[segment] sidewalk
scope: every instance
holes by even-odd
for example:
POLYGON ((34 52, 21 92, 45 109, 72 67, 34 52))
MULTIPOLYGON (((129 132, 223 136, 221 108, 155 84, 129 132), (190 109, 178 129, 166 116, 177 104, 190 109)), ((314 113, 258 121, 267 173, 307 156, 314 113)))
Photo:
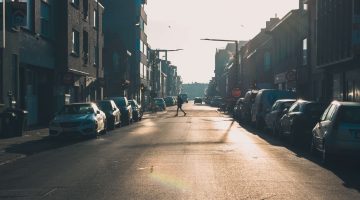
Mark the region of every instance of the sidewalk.
MULTIPOLYGON (((0 166, 28 156, 37 153, 52 149, 61 147, 73 144, 80 141, 73 140, 75 141, 54 141, 48 140, 48 128, 39 128, 34 130, 25 131, 22 137, 4 138, 0 138, 0 166)), ((153 119, 163 114, 167 113, 167 111, 160 112, 145 112, 142 119, 153 119)))
POLYGON ((38 129, 27 131, 25 131, 22 137, 2 138, 0 140, 0 165, 6 164, 18 159, 26 157, 26 156, 34 153, 38 147, 34 146, 37 142, 43 141, 47 138, 48 134, 48 129, 46 128, 41 128, 43 129, 38 129))

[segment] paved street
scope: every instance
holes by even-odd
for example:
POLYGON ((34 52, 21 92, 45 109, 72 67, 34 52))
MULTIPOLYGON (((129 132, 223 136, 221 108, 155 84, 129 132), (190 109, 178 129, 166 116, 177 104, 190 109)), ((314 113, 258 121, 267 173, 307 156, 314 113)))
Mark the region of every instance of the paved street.
POLYGON ((270 136, 258 133, 250 128, 243 127, 229 117, 218 112, 213 108, 203 105, 195 105, 191 102, 183 106, 189 115, 176 117, 174 108, 170 108, 166 113, 160 113, 133 125, 114 130, 105 135, 93 140, 49 141, 47 148, 34 152, 28 156, 0 166, 0 199, 116 199, 306 199, 360 199, 360 175, 359 164, 346 163, 326 168, 321 165, 318 158, 310 156, 305 150, 290 148, 270 136))

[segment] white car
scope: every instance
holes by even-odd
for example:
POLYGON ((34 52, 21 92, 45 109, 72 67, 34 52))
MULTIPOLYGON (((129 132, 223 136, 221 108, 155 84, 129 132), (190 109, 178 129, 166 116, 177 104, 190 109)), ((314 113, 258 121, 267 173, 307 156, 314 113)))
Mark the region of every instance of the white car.
POLYGON ((106 118, 105 113, 98 108, 96 104, 92 103, 75 103, 73 104, 65 105, 60 112, 58 112, 54 119, 50 122, 49 129, 49 135, 52 136, 68 135, 69 136, 90 136, 95 137, 101 133, 106 133, 106 118))
POLYGON ((353 155, 357 158, 360 153, 360 103, 348 102, 342 102, 334 101, 328 107, 323 114, 321 118, 312 131, 313 137, 311 146, 311 150, 313 151, 317 150, 321 152, 322 156, 322 161, 325 163, 331 160, 332 156, 347 155, 353 155))

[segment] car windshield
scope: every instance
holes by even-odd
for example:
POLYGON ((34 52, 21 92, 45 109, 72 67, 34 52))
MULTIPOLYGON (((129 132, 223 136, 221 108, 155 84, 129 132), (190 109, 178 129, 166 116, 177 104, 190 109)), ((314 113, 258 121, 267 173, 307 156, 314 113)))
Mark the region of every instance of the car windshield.
POLYGON ((90 114, 94 113, 94 110, 91 105, 87 104, 78 104, 74 105, 67 105, 63 107, 63 109, 58 113, 63 115, 80 114, 90 114))
POLYGON ((339 117, 339 121, 345 123, 349 123, 360 124, 360 107, 358 106, 345 106, 341 108, 340 107, 339 117))
POLYGON ((106 101, 100 101, 102 102, 98 102, 97 104, 101 110, 106 111, 112 110, 112 107, 110 102, 106 101))

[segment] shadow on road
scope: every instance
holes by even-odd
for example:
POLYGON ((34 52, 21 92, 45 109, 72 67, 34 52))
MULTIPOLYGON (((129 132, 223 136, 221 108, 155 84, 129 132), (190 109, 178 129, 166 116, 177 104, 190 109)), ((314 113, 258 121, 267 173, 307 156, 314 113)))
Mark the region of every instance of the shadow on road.
POLYGON ((44 138, 37 140, 29 141, 22 143, 18 144, 14 144, 6 148, 5 147, 5 152, 8 153, 12 153, 25 155, 27 156, 46 151, 63 147, 75 144, 81 142, 82 142, 86 139, 80 138, 59 138, 53 139, 55 138, 44 137, 44 138))
POLYGON ((270 144, 276 146, 282 146, 293 152, 297 156, 308 160, 316 164, 321 167, 331 171, 339 178, 343 181, 344 187, 348 188, 355 189, 360 192, 360 158, 339 158, 333 161, 332 163, 325 165, 321 162, 321 156, 316 154, 314 155, 310 153, 310 149, 308 145, 300 144, 293 146, 289 144, 284 140, 281 140, 268 133, 264 133, 264 131, 260 131, 246 124, 240 123, 238 124, 249 132, 258 136, 270 144))

